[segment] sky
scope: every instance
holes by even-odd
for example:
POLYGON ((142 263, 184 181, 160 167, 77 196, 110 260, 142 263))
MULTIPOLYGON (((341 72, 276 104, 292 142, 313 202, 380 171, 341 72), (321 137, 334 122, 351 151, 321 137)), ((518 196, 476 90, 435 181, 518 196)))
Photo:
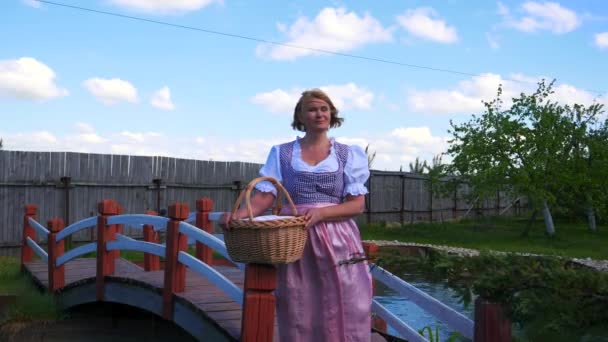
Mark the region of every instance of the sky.
POLYGON ((540 79, 556 80, 554 99, 563 103, 608 103, 608 1, 600 0, 546 2, 459 0, 428 1, 202 0, 56 0, 58 4, 81 7, 91 11, 31 0, 0 0, 0 134, 6 150, 61 151, 162 156, 221 161, 263 162, 272 146, 304 135, 290 128, 294 107, 303 89, 317 88, 327 91, 345 120, 343 126, 329 131, 340 142, 363 146, 377 153, 372 169, 403 171, 417 157, 428 161, 448 148, 450 121, 461 123, 483 112, 482 100, 493 100, 500 83, 504 89, 505 107, 519 93, 533 91, 540 79))

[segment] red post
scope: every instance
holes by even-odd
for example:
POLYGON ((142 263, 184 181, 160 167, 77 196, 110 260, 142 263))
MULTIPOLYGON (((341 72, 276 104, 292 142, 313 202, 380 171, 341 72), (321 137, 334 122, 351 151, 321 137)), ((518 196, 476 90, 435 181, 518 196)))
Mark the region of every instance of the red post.
POLYGON ((500 304, 490 302, 479 297, 475 302, 474 342, 511 342, 511 321, 504 313, 500 305, 500 304))
MULTIPOLYGON (((114 228, 115 233, 122 234, 123 232, 123 227, 122 223, 117 225, 113 225, 113 230, 114 228)), ((111 252, 113 252, 113 256, 115 260, 120 259, 121 255, 121 251, 119 250, 115 250, 111 252)), ((119 205, 118 206, 117 215, 122 215, 124 211, 123 207, 119 205)), ((115 263, 112 264, 113 270, 111 271, 114 271, 115 265, 115 263)))
POLYGON ((49 285, 49 292, 53 293, 55 291, 65 286, 65 266, 56 267, 57 258, 64 254, 64 240, 57 242, 56 240, 56 236, 64 227, 64 220, 56 218, 48 221, 47 225, 49 232, 47 243, 48 247, 48 263, 49 285))
POLYGON ((112 251, 107 251, 106 246, 107 242, 113 240, 115 237, 114 230, 107 223, 108 216, 118 214, 118 204, 112 200, 103 200, 98 203, 98 213, 99 211, 97 226, 98 239, 97 242, 97 271, 96 282, 97 292, 96 296, 98 301, 103 301, 104 297, 105 276, 113 274, 114 269, 113 265, 115 260, 114 259, 112 251))
MULTIPOLYGON (((363 247, 366 257, 372 260, 375 258, 377 253, 379 249, 377 245, 372 243, 363 242, 363 247)), ((381 332, 387 333, 387 324, 385 320, 378 316, 372 315, 372 327, 381 332)), ((376 288, 375 287, 375 281, 376 280, 372 279, 372 289, 376 288)))
MULTIPOLYGON (((209 213, 213 207, 213 201, 209 198, 202 198, 197 200, 196 201, 196 225, 199 229, 203 230, 208 233, 212 234, 212 223, 209 219, 209 213)), ((205 245, 197 241, 196 244, 196 257, 203 262, 209 265, 213 265, 213 253, 212 249, 205 245)))
MULTIPOLYGON (((160 260, 159 256, 147 253, 144 253, 144 267, 145 271, 156 271, 160 269, 160 260)), ((146 224, 147 225, 143 225, 143 232, 144 242, 159 243, 159 233, 154 231, 154 226, 146 224)), ((158 215, 157 212, 148 210, 144 213, 147 215, 154 215, 154 216, 158 215)))
POLYGON ((163 297, 163 317, 168 320, 172 319, 173 315, 173 294, 183 292, 185 288, 185 273, 186 269, 184 265, 178 262, 178 252, 187 250, 187 236, 179 233, 179 223, 187 218, 189 214, 189 208, 187 204, 183 203, 176 203, 169 206, 168 212, 170 219, 167 225, 166 240, 166 252, 163 297))
POLYGON ((24 263, 31 262, 33 258, 34 252, 31 247, 27 244, 27 239, 28 237, 35 241, 35 230, 31 226, 29 222, 29 218, 36 219, 37 210, 37 206, 32 204, 25 205, 24 221, 22 237, 21 263, 21 267, 24 268, 24 263))
POLYGON ((273 265, 255 264, 247 264, 245 272, 244 294, 243 307, 241 337, 242 342, 272 341, 274 333, 275 309, 276 299, 272 292, 276 289, 277 280, 276 269, 273 265))

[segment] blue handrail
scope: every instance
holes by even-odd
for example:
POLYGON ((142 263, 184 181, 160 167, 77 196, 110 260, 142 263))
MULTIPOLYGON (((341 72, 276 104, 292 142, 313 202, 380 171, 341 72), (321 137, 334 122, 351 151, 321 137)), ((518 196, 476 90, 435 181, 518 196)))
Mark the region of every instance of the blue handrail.
POLYGON ((233 300, 242 306, 243 304, 243 291, 223 275, 210 266, 202 262, 189 254, 183 252, 179 252, 178 259, 180 262, 210 281, 227 294, 233 300))
POLYGON ((375 300, 373 300, 372 305, 372 312, 377 314, 390 326, 394 329, 404 338, 409 341, 414 342, 430 342, 426 338, 422 336, 413 328, 399 318, 391 312, 385 307, 381 304, 375 300))
POLYGON ((35 220, 33 218, 29 217, 28 220, 29 220, 29 224, 35 229, 39 237, 43 238, 47 238, 49 233, 49 230, 45 227, 35 220))
POLYGON ((40 258, 44 261, 48 263, 48 253, 41 248, 43 247, 40 246, 33 240, 29 237, 27 237, 26 242, 40 258))
MULTIPOLYGON (((183 234, 194 240, 202 243, 208 246, 220 254, 229 261, 233 262, 228 253, 224 242, 213 235, 206 232, 188 223, 184 222, 179 222, 179 231, 183 234)), ((245 265, 241 263, 234 263, 242 270, 244 271, 245 265)))
POLYGON ((108 225, 118 224, 122 224, 131 226, 137 228, 141 227, 146 224, 154 226, 156 230, 165 229, 168 222, 169 222, 169 218, 154 215, 136 214, 126 214, 124 215, 119 215, 109 216, 107 220, 108 225))
POLYGON ((473 340, 474 334, 474 322, 462 314, 412 285, 407 282, 376 265, 370 265, 370 271, 372 274, 373 278, 383 283, 403 296, 408 298, 419 307, 432 314, 441 321, 446 323, 452 329, 458 331, 465 337, 473 340))
POLYGON ((85 244, 72 249, 56 259, 56 267, 59 267, 64 264, 74 259, 79 256, 89 253, 97 251, 97 242, 90 242, 92 243, 85 244))
POLYGON ((97 222, 97 216, 86 218, 69 225, 59 232, 56 237, 56 241, 58 242, 62 240, 68 236, 73 234, 79 231, 87 228, 96 226, 97 222))

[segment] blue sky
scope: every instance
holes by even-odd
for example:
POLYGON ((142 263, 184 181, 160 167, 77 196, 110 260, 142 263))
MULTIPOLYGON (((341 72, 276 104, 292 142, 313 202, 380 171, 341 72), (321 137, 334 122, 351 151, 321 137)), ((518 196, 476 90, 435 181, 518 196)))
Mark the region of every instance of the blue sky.
POLYGON ((209 160, 263 162, 271 145, 292 139, 299 133, 290 129, 292 111, 301 90, 320 86, 335 100, 346 123, 329 133, 340 141, 366 146, 377 152, 374 169, 397 170, 417 157, 428 160, 447 148, 449 121, 461 122, 482 111, 481 100, 491 100, 499 83, 504 85, 507 99, 523 91, 532 91, 540 78, 557 78, 555 99, 567 103, 608 102, 608 2, 600 0, 547 2, 521 1, 349 1, 125 0, 56 1, 63 4, 280 43, 400 63, 400 65, 300 49, 111 16, 27 0, 0 1, 0 136, 8 150, 69 151, 147 155, 162 155, 209 160), (410 67, 403 64, 456 71, 460 74, 410 67))

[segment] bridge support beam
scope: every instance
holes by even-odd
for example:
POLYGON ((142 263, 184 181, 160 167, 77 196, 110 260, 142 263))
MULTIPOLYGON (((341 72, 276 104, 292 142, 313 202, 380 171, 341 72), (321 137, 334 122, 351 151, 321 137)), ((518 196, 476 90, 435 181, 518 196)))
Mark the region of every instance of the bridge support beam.
POLYGON ((47 226, 49 230, 48 240, 47 238, 48 254, 49 293, 51 293, 65 286, 65 266, 56 267, 56 261, 64 252, 64 244, 65 240, 56 241, 56 236, 64 227, 64 220, 56 218, 48 221, 47 226))
MULTIPOLYGON (((200 229, 210 234, 213 234, 212 227, 212 223, 209 219, 209 213, 213 208, 213 201, 209 198, 202 198, 197 200, 196 201, 196 226, 200 229)), ((207 246, 197 241, 196 244, 196 257, 203 262, 209 265, 213 265, 213 251, 207 246)))
POLYGON ((189 208, 187 204, 183 203, 176 203, 169 206, 169 213, 170 220, 167 224, 166 235, 166 252, 163 297, 163 317, 168 320, 173 319, 174 303, 173 294, 185 291, 185 277, 186 267, 178 261, 178 252, 187 250, 187 236, 183 234, 179 233, 179 223, 187 218, 189 214, 189 208))
POLYGON ((511 321, 504 313, 500 304, 487 301, 481 298, 477 298, 475 302, 475 319, 474 342, 511 342, 511 321))
POLYGON ((104 299, 105 287, 104 289, 105 276, 113 274, 114 269, 113 265, 115 262, 113 251, 108 251, 106 247, 107 242, 115 239, 115 233, 114 228, 107 225, 108 216, 118 214, 118 204, 112 200, 103 200, 98 203, 98 212, 99 212, 97 224, 97 264, 96 285, 97 291, 96 296, 98 301, 103 301, 104 299))
POLYGON ((31 218, 36 219, 37 209, 37 205, 29 204, 25 206, 24 223, 22 236, 21 259, 21 265, 22 271, 24 268, 24 263, 31 262, 33 259, 34 252, 31 247, 27 244, 27 239, 28 237, 35 241, 35 232, 34 228, 30 226, 29 219, 31 218))
MULTIPOLYGON (((374 260, 378 251, 379 247, 373 243, 363 242, 363 247, 366 257, 371 260, 374 260)), ((372 319, 371 323, 373 328, 381 332, 386 333, 388 328, 387 324, 385 320, 378 316, 372 315, 372 319)), ((376 288, 375 287, 375 279, 372 278, 372 289, 376 288)))
POLYGON ((272 292, 276 289, 277 279, 277 272, 275 266, 271 265, 255 264, 247 264, 245 272, 244 294, 241 337, 241 341, 246 342, 269 342, 273 341, 274 329, 276 298, 272 292))

